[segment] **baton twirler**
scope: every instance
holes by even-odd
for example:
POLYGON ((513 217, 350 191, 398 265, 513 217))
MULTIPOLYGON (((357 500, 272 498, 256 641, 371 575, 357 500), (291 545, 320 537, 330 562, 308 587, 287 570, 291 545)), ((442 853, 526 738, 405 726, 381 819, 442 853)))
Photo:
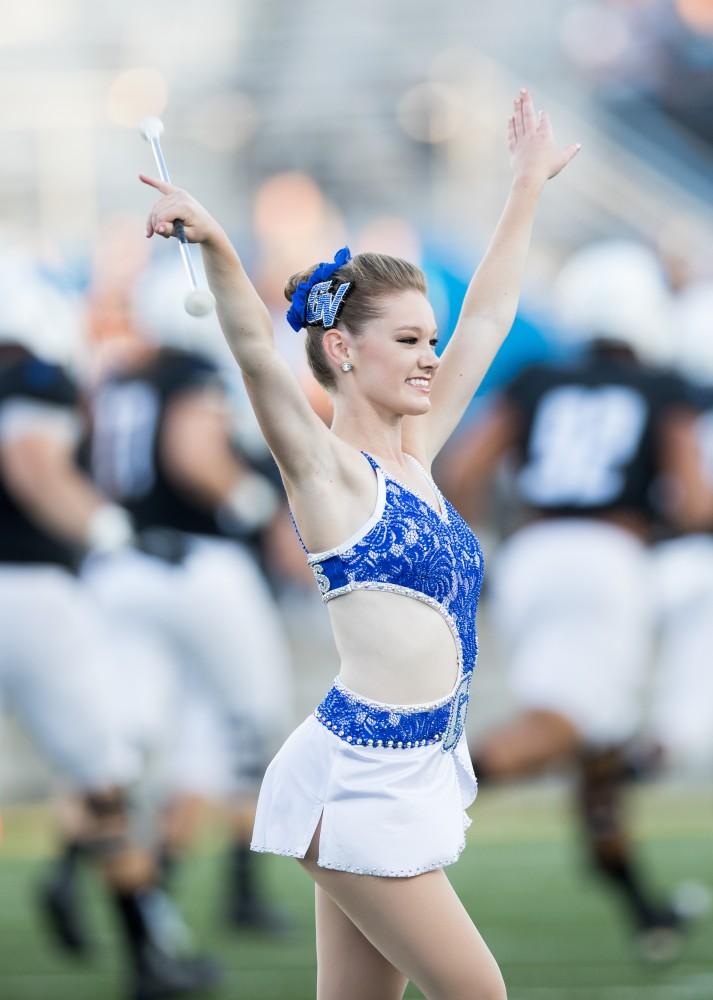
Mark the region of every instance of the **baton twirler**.
MULTIPOLYGON (((185 311, 196 317, 205 315, 213 310, 215 303, 214 295, 207 289, 199 288, 189 246, 185 233, 183 223, 179 218, 173 221, 174 234, 177 238, 181 258, 191 287, 184 300, 185 311)), ((163 123, 157 117, 150 117, 143 120, 139 127, 142 137, 150 144, 161 180, 168 184, 172 184, 160 144, 160 137, 163 131, 163 123)))

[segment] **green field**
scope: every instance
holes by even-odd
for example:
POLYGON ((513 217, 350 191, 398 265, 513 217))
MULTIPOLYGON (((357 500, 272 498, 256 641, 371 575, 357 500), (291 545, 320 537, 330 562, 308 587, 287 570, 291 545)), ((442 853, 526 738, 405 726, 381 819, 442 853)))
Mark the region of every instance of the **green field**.
MULTIPOLYGON (((713 1000, 713 920, 709 915, 693 928, 680 961, 657 969, 642 965, 633 955, 627 929, 606 894, 583 872, 564 791, 550 786, 483 793, 474 809, 468 847, 460 863, 449 870, 453 881, 504 970, 512 1000, 713 1000)), ((110 917, 92 879, 87 879, 88 901, 99 949, 91 965, 82 968, 55 953, 40 934, 31 904, 31 890, 48 846, 48 821, 43 808, 22 808, 5 812, 5 840, 0 852, 0 1000, 108 1000, 122 996, 116 944, 112 939, 110 917)), ((220 869, 215 829, 209 829, 181 877, 179 897, 202 945, 220 955, 228 969, 225 987, 211 995, 220 1000, 307 1000, 314 997, 314 961, 311 883, 294 862, 286 859, 267 859, 269 881, 296 919, 297 930, 279 943, 248 934, 240 937, 225 933, 218 921, 220 869)), ((693 878, 713 887, 713 802, 708 791, 650 787, 637 791, 632 803, 636 829, 645 859, 663 889, 693 878)), ((410 987, 407 998, 421 995, 410 987)))

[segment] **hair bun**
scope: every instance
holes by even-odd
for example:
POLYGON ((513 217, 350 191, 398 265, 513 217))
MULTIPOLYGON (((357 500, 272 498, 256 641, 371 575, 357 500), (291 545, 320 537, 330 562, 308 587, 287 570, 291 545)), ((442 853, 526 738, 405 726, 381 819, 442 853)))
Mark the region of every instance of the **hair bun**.
POLYGON ((295 291, 300 283, 309 279, 318 266, 318 264, 314 264, 313 266, 305 270, 296 273, 290 276, 285 285, 284 290, 284 294, 287 301, 292 302, 295 291))

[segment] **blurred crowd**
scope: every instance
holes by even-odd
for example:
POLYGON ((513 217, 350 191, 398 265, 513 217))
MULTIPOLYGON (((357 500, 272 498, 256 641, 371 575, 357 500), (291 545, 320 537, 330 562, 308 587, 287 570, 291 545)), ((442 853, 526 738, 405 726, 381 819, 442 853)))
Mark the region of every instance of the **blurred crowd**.
POLYGON ((624 3, 617 1, 601 3, 581 3, 572 7, 565 17, 561 33, 563 49, 571 62, 591 79, 600 95, 615 111, 632 120, 638 117, 644 129, 653 126, 656 113, 679 127, 684 126, 709 144, 713 139, 710 115, 710 92, 713 81, 713 59, 711 55, 710 36, 713 26, 713 9, 707 0, 628 0, 624 3), (591 37, 602 38, 602 45, 591 46, 591 37))

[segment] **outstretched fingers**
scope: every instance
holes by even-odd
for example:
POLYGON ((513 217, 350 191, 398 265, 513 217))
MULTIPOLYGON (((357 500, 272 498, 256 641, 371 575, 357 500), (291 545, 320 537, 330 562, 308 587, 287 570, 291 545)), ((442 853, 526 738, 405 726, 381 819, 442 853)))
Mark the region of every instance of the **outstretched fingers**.
POLYGON ((530 93, 524 86, 513 100, 513 110, 507 126, 507 139, 513 165, 517 176, 527 175, 537 177, 543 180, 554 177, 573 159, 581 147, 579 143, 572 144, 562 151, 558 150, 550 120, 544 111, 537 112, 530 93))
POLYGON ((520 112, 520 100, 518 95, 513 101, 513 115, 511 119, 513 127, 514 135, 516 142, 523 136, 522 125, 522 120, 520 112))
POLYGON ((553 130, 550 118, 546 112, 543 110, 539 112, 538 125, 538 131, 550 137, 553 137, 553 130))
POLYGON ((522 124, 523 134, 532 131, 536 128, 536 116, 534 104, 531 96, 526 88, 522 88, 519 97, 520 112, 522 124))
POLYGON ((513 115, 508 125, 508 139, 511 144, 514 138, 515 143, 537 129, 538 125, 533 101, 527 89, 523 87, 513 102, 513 115))

